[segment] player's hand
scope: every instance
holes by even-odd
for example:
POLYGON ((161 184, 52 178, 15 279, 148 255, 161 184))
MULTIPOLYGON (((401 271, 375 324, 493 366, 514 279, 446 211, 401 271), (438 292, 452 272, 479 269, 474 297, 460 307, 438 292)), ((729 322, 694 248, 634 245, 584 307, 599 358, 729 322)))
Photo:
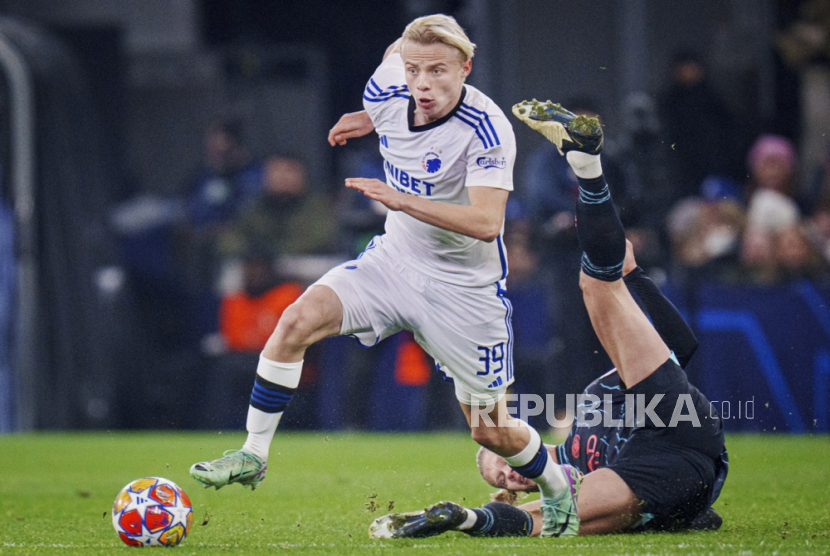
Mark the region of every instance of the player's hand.
POLYGON ((370 199, 380 202, 390 210, 397 211, 401 210, 406 199, 407 195, 396 190, 390 187, 385 183, 377 179, 357 178, 346 178, 345 183, 346 187, 358 190, 370 199))
POLYGON ((624 276, 628 274, 632 271, 637 268, 637 263, 634 256, 634 251, 632 242, 626 239, 626 250, 624 262, 622 272, 624 276))
POLYGON ((341 145, 342 146, 346 145, 348 139, 365 136, 374 130, 374 126, 366 110, 357 112, 344 114, 330 130, 328 136, 328 141, 331 146, 341 145))

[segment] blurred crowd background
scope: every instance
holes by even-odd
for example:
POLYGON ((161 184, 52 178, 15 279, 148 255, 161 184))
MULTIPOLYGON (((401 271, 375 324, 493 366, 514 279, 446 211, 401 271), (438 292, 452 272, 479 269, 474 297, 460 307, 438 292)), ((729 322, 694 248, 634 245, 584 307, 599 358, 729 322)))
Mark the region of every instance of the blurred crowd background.
MULTIPOLYGON (((729 426, 753 430, 827 431, 830 393, 830 55, 830 3, 822 0, 693 0, 682 2, 596 0, 588 4, 559 0, 304 0, 0 0, 2 166, 0 178, 0 432, 38 428, 242 428, 258 354, 284 308, 328 268, 356 256, 384 224, 384 208, 342 187, 345 176, 384 178, 375 135, 332 149, 325 134, 341 114, 361 109, 361 91, 385 50, 412 18, 439 11, 456 17, 478 46, 470 81, 505 109, 524 98, 552 99, 579 113, 600 114, 607 135, 604 170, 641 266, 669 293, 707 345, 709 335, 720 339, 687 371, 711 399, 757 402, 758 419, 729 426)), ((504 235, 509 257, 508 295, 514 306, 516 393, 557 394, 556 411, 565 411, 564 394, 576 393, 611 366, 589 324, 577 285, 580 255, 573 223, 577 183, 565 160, 544 140, 517 126, 518 158, 504 235)), ((287 427, 390 430, 464 428, 452 394, 410 335, 402 333, 367 351, 345 338, 330 339, 310 349, 299 393, 285 420, 287 427)))

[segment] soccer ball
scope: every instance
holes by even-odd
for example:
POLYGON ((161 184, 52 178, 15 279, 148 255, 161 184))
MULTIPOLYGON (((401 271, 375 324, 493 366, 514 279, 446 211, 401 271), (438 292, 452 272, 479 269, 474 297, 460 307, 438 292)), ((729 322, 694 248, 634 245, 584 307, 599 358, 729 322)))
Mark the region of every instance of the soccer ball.
POLYGON ((123 542, 130 546, 176 546, 189 534, 193 519, 192 505, 188 496, 178 485, 166 479, 157 477, 146 477, 131 482, 122 489, 115 499, 112 510, 113 526, 123 542))

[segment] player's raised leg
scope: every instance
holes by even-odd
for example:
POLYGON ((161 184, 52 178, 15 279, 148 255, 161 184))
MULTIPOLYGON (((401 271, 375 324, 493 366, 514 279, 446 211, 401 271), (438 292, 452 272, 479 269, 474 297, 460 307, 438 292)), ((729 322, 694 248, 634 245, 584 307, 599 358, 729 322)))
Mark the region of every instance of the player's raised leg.
MULTIPOLYGON (((420 538, 434 536, 450 531, 461 531, 473 536, 501 537, 518 536, 530 536, 534 530, 534 517, 530 512, 499 502, 490 503, 480 508, 466 508, 449 500, 431 505, 422 511, 407 513, 389 514, 374 520, 369 529, 369 536, 376 539, 399 538, 420 538)), ((536 529, 537 535, 541 524, 541 518, 536 529)))
POLYGON ((557 104, 525 101, 512 107, 514 115, 545 136, 565 155, 579 181, 579 197, 577 203, 577 229, 580 246, 583 252, 580 285, 592 324, 602 344, 627 387, 632 387, 649 375, 670 357, 669 350, 657 332, 639 308, 621 279, 626 247, 623 229, 602 171, 600 155, 604 142, 602 129, 598 119, 574 115, 557 104))
MULTIPOLYGON (((376 539, 393 538, 419 538, 433 536, 452 531, 460 531, 473 536, 505 537, 518 536, 535 536, 541 534, 544 520, 541 508, 541 501, 534 501, 517 507, 497 502, 488 504, 480 508, 467 508, 453 502, 442 501, 417 512, 389 514, 375 519, 369 529, 369 536, 376 539)), ((609 469, 600 469, 585 476, 579 495, 579 535, 595 535, 608 534, 628 530, 639 521, 641 508, 639 500, 618 474, 609 469)), ((714 521, 714 516, 707 516, 710 521, 714 521)))
POLYGON ((327 286, 321 285, 309 288, 296 302, 286 309, 261 354, 249 405, 246 426, 248 436, 241 450, 229 452, 219 459, 197 463, 191 467, 190 472, 193 478, 207 487, 220 488, 228 484, 237 483, 255 489, 264 478, 271 443, 283 413, 292 399, 300 380, 305 351, 311 345, 322 339, 339 333, 342 319, 342 305, 336 294, 327 286))
MULTIPOLYGON (((560 153, 565 155, 579 181, 579 199, 577 203, 577 226, 580 243, 583 251, 582 272, 589 281, 598 283, 601 295, 596 297, 591 283, 588 287, 591 301, 585 300, 594 326, 603 345, 607 347, 604 338, 612 345, 609 355, 621 371, 618 353, 628 353, 628 347, 620 345, 619 328, 609 326, 612 321, 595 322, 591 308, 598 309, 603 297, 608 304, 618 304, 610 313, 616 318, 630 309, 623 298, 628 295, 632 317, 643 316, 621 279, 625 250, 625 236, 602 172, 600 156, 604 143, 602 128, 597 117, 578 116, 550 101, 543 103, 534 100, 513 105, 513 114, 530 127, 543 135, 556 146, 560 153)), ((578 518, 576 492, 571 499, 563 498, 553 500, 543 497, 542 505, 543 523, 543 537, 568 526, 578 518)), ((666 358, 650 368, 651 372, 666 358)))
MULTIPOLYGON (((418 339, 436 361, 440 370, 453 379, 456 396, 468 422, 473 440, 503 457, 521 475, 536 482, 545 498, 553 500, 572 499, 578 490, 579 473, 550 459, 536 430, 509 414, 505 394, 513 379, 513 337, 510 322, 512 308, 500 287, 492 287, 473 292, 463 288, 447 287, 426 282, 412 284, 413 291, 431 288, 429 300, 423 300, 415 313, 428 316, 418 323, 418 339), (443 315, 441 319, 432 319, 433 314, 443 315), (468 307, 475 307, 476 313, 471 313, 468 307)), ((573 506, 573 517, 548 531, 552 536, 576 534, 577 522, 573 506)))

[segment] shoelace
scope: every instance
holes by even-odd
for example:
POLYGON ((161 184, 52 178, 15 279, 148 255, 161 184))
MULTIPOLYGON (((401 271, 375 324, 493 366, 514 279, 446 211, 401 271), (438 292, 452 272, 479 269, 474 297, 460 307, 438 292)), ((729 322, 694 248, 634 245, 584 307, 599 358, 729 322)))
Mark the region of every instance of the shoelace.
POLYGON ((242 460, 243 471, 244 471, 246 463, 253 463, 254 465, 258 465, 258 463, 253 455, 241 450, 228 450, 223 453, 223 458, 211 463, 216 471, 222 471, 235 466, 238 465, 238 461, 229 458, 233 456, 240 456, 242 460))

